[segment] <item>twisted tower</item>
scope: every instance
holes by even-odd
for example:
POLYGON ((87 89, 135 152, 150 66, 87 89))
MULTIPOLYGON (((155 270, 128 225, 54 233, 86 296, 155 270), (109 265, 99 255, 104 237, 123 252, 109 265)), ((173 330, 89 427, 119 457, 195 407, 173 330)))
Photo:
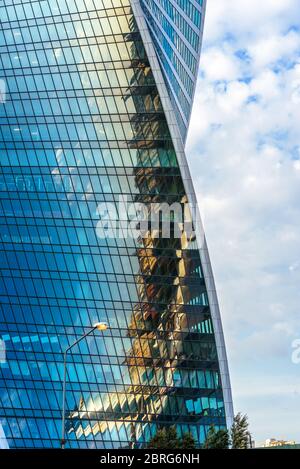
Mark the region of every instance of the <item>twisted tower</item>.
POLYGON ((198 69, 205 7, 203 0, 0 0, 0 78, 6 87, 6 94, 0 106, 0 201, 1 219, 0 336, 6 352, 0 364, 0 445, 4 447, 58 447, 60 436, 63 350, 96 321, 107 321, 111 328, 101 335, 97 333, 74 349, 68 360, 66 420, 67 448, 141 448, 161 426, 175 425, 179 434, 190 431, 201 445, 210 424, 225 428, 232 420, 232 402, 226 355, 219 310, 208 253, 184 149, 198 69), (175 236, 176 227, 181 226, 172 210, 158 217, 158 226, 133 237, 128 231, 140 228, 138 214, 120 210, 120 202, 146 208, 166 206, 188 207, 192 230, 175 236), (99 219, 104 234, 118 226, 118 234, 99 236, 99 219), (117 207, 113 217, 106 219, 105 213, 112 205, 117 207), (161 236, 165 225, 169 226, 168 236, 161 236))

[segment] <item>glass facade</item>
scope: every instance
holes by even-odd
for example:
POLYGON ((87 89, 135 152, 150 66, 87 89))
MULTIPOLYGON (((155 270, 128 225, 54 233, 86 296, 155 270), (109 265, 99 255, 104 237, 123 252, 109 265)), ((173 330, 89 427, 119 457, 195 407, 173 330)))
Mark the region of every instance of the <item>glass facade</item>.
POLYGON ((205 5, 203 0, 140 0, 149 26, 153 42, 155 45, 162 69, 164 72, 173 106, 176 110, 179 121, 179 127, 183 140, 185 140, 190 116, 198 69, 204 16, 204 9, 205 5))
MULTIPOLYGON (((13 448, 47 448, 60 446, 64 350, 99 320, 109 323, 110 328, 103 332, 96 331, 71 351, 67 365, 66 426, 67 448, 141 448, 160 426, 176 425, 179 435, 190 431, 201 445, 210 425, 225 427, 226 419, 218 353, 203 267, 195 237, 173 237, 175 219, 170 215, 171 232, 169 237, 153 236, 150 231, 145 237, 101 237, 97 235, 99 205, 117 203, 120 199, 149 206, 152 202, 186 205, 187 196, 178 159, 152 68, 129 0, 0 0, 0 80, 6 84, 6 97, 0 105, 0 210, 1 214, 0 339, 6 354, 0 361, 0 443, 13 448)), ((179 8, 182 14, 176 21, 180 28, 181 18, 194 15, 197 30, 201 22, 196 2, 179 1, 155 1, 170 14, 179 8)), ((188 42, 195 28, 182 27, 188 42)), ((127 218, 118 210, 117 221, 127 218)))

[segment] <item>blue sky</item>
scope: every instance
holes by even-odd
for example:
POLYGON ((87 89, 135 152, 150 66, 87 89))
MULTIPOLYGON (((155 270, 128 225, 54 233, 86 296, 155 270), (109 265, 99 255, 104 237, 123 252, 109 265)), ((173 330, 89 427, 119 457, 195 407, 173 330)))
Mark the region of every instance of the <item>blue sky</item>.
POLYGON ((300 337, 300 87, 300 0, 208 0, 200 72, 187 144, 187 152, 207 236, 218 291, 229 358, 235 410, 248 414, 251 429, 257 444, 270 437, 300 440, 300 366, 292 363, 292 341, 300 337))

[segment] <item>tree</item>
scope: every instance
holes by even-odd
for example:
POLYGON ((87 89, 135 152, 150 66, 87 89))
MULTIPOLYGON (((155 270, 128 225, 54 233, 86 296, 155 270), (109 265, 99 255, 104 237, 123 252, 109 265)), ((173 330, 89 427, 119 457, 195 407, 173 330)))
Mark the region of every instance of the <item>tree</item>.
POLYGON ((245 449, 249 448, 249 438, 250 434, 248 429, 249 425, 248 420, 248 416, 238 413, 235 417, 231 429, 231 443, 232 449, 245 449))
POLYGON ((185 433, 182 438, 181 442, 181 446, 179 446, 183 449, 195 449, 196 447, 196 443, 194 438, 191 433, 185 433))
MULTIPOLYGON (((251 445, 251 436, 248 428, 249 424, 247 415, 243 415, 239 412, 234 418, 233 423, 229 431, 226 429, 221 429, 217 430, 214 425, 209 428, 206 439, 202 447, 204 449, 227 449, 231 446, 232 449, 248 449, 251 445)), ((191 433, 185 433, 182 438, 179 438, 175 426, 165 427, 158 430, 156 434, 149 442, 147 447, 153 449, 193 449, 197 447, 197 444, 191 433)))
POLYGON ((180 447, 180 441, 177 435, 177 433, 175 427, 167 427, 165 428, 159 429, 154 437, 150 440, 148 444, 148 448, 155 449, 175 449, 180 447))
POLYGON ((239 412, 234 418, 233 423, 229 431, 226 429, 222 429, 217 431, 213 425, 210 428, 203 446, 204 449, 228 449, 230 445, 232 449, 246 449, 251 447, 251 435, 248 428, 249 424, 247 415, 243 415, 239 412))
POLYGON ((203 445, 203 449, 228 449, 229 447, 229 434, 227 429, 223 429, 217 430, 216 429, 214 425, 211 425, 211 426, 208 431, 206 439, 203 445))
POLYGON ((196 448, 196 443, 193 437, 190 433, 185 433, 182 438, 179 438, 176 429, 173 425, 172 427, 165 427, 158 430, 156 434, 149 442, 147 446, 150 449, 181 449, 179 448, 188 449, 192 449, 196 448))

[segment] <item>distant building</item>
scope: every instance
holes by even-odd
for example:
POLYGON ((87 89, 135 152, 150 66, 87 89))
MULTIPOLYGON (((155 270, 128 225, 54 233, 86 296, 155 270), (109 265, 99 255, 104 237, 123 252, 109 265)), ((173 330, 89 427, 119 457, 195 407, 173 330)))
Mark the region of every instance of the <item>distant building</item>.
POLYGON ((274 438, 269 438, 271 439, 266 439, 264 444, 260 447, 265 448, 279 448, 284 449, 291 448, 298 449, 300 448, 300 444, 297 444, 296 441, 292 440, 277 440, 274 438))

